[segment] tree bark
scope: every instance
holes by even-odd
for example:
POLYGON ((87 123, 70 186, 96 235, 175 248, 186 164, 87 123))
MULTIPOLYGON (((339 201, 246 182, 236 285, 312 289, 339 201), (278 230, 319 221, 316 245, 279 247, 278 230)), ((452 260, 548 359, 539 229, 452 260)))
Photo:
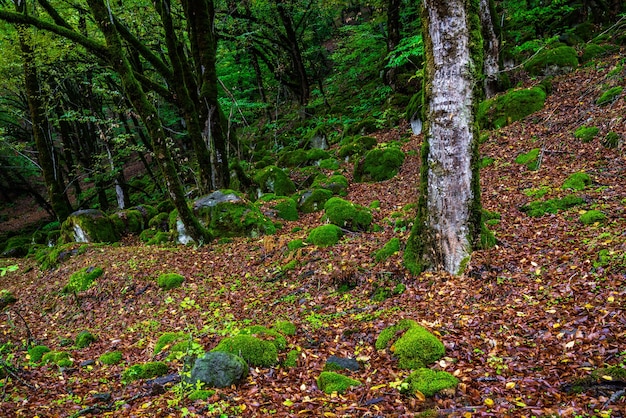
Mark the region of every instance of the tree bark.
POLYGON ((482 45, 479 40, 471 39, 471 34, 479 32, 477 0, 424 0, 422 18, 426 58, 425 67, 425 135, 422 153, 421 188, 417 217, 405 253, 405 261, 408 268, 415 274, 425 270, 438 270, 460 275, 480 234, 480 193, 478 185, 477 134, 474 121, 475 87, 482 63, 482 45))
POLYGON ((499 42, 494 29, 492 8, 490 6, 491 0, 480 0, 480 16, 485 53, 484 58, 484 91, 487 98, 494 96, 498 90, 499 58, 499 42))

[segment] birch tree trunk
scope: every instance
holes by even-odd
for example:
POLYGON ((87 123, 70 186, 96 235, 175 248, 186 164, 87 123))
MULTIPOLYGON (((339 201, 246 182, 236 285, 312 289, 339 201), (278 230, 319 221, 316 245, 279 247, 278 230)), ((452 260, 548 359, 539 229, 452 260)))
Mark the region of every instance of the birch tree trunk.
POLYGON ((425 111, 425 137, 422 152, 421 192, 417 216, 405 253, 405 263, 414 275, 426 270, 437 270, 457 274, 461 273, 478 238, 481 224, 477 157, 477 134, 474 122, 475 89, 482 64, 482 49, 478 11, 478 0, 425 0, 423 4, 423 29, 426 58, 425 67, 424 105, 425 111))
POLYGON ((490 0, 480 0, 480 15, 482 30, 482 35, 484 42, 485 55, 484 58, 484 91, 487 98, 494 96, 497 92, 499 65, 499 42, 494 29, 492 10, 490 4, 490 0))

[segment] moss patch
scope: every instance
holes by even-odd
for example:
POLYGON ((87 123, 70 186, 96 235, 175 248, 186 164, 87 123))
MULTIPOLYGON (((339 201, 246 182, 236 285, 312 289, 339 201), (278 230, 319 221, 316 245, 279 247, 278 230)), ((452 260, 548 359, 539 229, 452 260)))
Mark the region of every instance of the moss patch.
POLYGON ((398 172, 404 161, 405 155, 399 147, 393 146, 373 149, 367 152, 364 157, 355 165, 354 174, 354 178, 356 182, 365 181, 383 181, 393 178, 398 172))
POLYGON ((179 287, 181 286, 185 279, 185 277, 179 274, 175 273, 165 273, 158 276, 157 281, 158 286, 164 290, 168 290, 179 287))
POLYGON ((577 172, 569 176, 564 182, 561 189, 568 189, 577 191, 581 191, 591 184, 591 177, 587 173, 583 172, 577 172))
POLYGON ((571 71, 578 66, 578 52, 572 47, 563 45, 550 49, 545 49, 537 54, 524 65, 525 70, 531 75, 553 75, 571 71))
POLYGON ((406 369, 416 369, 424 367, 433 362, 441 358, 445 353, 445 348, 442 342, 430 332, 413 321, 407 319, 399 321, 396 325, 389 327, 381 332, 375 344, 377 349, 384 349, 390 345, 389 349, 399 358, 399 367, 406 369))
POLYGON ((543 201, 534 201, 522 206, 520 210, 532 217, 539 217, 543 216, 547 213, 555 214, 562 210, 565 210, 584 203, 584 199, 581 198, 574 195, 569 195, 562 198, 556 198, 543 201))
POLYGON ((325 204, 333 195, 333 191, 325 188, 314 188, 316 189, 304 191, 300 196, 298 200, 298 208, 301 212, 306 213, 312 213, 317 211, 322 210, 325 204))
POLYGON ((17 299, 13 294, 13 293, 6 289, 0 289, 0 311, 4 310, 7 307, 11 305, 17 301, 17 299))
POLYGON ((404 381, 406 389, 403 389, 403 392, 414 393, 417 391, 421 392, 425 397, 430 397, 442 390, 455 388, 458 384, 458 380, 448 372, 432 370, 427 368, 420 368, 411 373, 404 381))
POLYGON ((525 117, 543 108, 546 97, 546 93, 543 88, 538 86, 528 89, 514 90, 484 101, 479 106, 477 112, 477 121, 481 128, 487 129, 500 128, 525 117))
POLYGON ((540 149, 536 148, 521 154, 516 157, 515 163, 520 164, 526 165, 529 170, 537 170, 539 165, 539 159, 540 149))
POLYGON ((76 348, 80 349, 88 347, 91 343, 95 342, 97 339, 95 335, 88 331, 82 331, 76 336, 75 343, 76 348))
POLYGON ((255 182, 259 184, 261 192, 266 193, 272 193, 278 196, 289 196, 295 192, 295 186, 293 182, 284 171, 284 170, 276 166, 268 166, 258 172, 254 177, 255 182))
POLYGON ((314 245, 325 247, 330 246, 336 244, 343 235, 343 231, 338 226, 330 224, 331 225, 323 225, 318 227, 311 230, 306 241, 314 245))
POLYGON ((53 364, 59 367, 69 367, 74 363, 70 357, 69 353, 62 351, 50 351, 45 353, 41 359, 42 364, 53 364))
POLYGON ((581 126, 574 132, 574 136, 579 139, 584 143, 590 142, 596 137, 599 132, 599 128, 593 127, 581 126))
POLYGON ((72 213, 63 223, 61 227, 60 241, 63 243, 78 242, 117 242, 119 239, 119 235, 116 230, 114 223, 103 212, 96 210, 83 210, 72 213))
POLYGON ((62 289, 62 293, 66 294, 73 293, 81 292, 86 290, 93 286, 95 280, 99 277, 104 273, 104 269, 97 267, 86 267, 82 269, 73 273, 70 277, 66 286, 62 289))
POLYGON ((596 105, 602 106, 607 105, 615 101, 621 94, 624 88, 620 86, 615 87, 611 88, 604 92, 596 101, 596 105))
POLYGON ((168 373, 168 368, 166 364, 162 362, 148 362, 146 363, 133 365, 126 369, 122 374, 122 383, 129 383, 136 380, 144 379, 148 379, 164 375, 168 373))
POLYGON ((29 358, 32 363, 39 363, 42 359, 45 354, 51 351, 51 349, 46 346, 42 345, 38 345, 32 347, 28 349, 29 358))
POLYGON ((593 224, 597 222, 604 222, 607 218, 606 214, 598 210, 590 210, 582 214, 581 214, 579 219, 581 223, 585 225, 589 225, 593 224))
POLYGON ((375 257, 376 262, 380 262, 385 260, 391 256, 399 252, 400 250, 400 242, 399 238, 393 238, 387 242, 382 248, 375 252, 374 259, 375 257))
POLYGON ((338 197, 332 197, 324 205, 325 214, 324 218, 328 220, 332 224, 354 231, 367 231, 372 221, 372 215, 369 209, 359 205, 354 204, 348 201, 338 197))
POLYGON ((319 389, 325 393, 330 394, 334 392, 340 393, 340 394, 344 393, 351 387, 362 385, 360 381, 353 379, 335 372, 330 372, 326 371, 319 374, 317 381, 317 385, 319 389))
POLYGON ((250 366, 267 367, 275 365, 278 361, 278 350, 275 344, 271 341, 267 341, 252 335, 238 335, 222 339, 212 351, 216 351, 225 352, 241 356, 250 366))
POLYGON ((274 329, 284 335, 292 336, 296 334, 296 326, 292 322, 284 320, 277 320, 273 328, 274 329))
POLYGON ((121 362, 123 357, 123 356, 121 351, 111 351, 113 352, 108 352, 101 355, 98 360, 103 364, 108 365, 115 365, 121 362))

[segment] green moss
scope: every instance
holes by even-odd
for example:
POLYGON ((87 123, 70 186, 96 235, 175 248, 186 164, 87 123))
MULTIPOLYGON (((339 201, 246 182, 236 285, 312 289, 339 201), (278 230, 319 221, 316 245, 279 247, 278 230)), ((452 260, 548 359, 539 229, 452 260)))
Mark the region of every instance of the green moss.
POLYGON ((69 353, 62 351, 50 351, 45 353, 41 359, 42 364, 53 364, 59 367, 70 367, 73 363, 70 357, 69 353))
POLYGON ((120 351, 111 351, 113 352, 108 352, 101 355, 99 358, 100 363, 107 365, 115 365, 121 362, 123 357, 122 352, 120 351))
POLYGON ((275 365, 278 361, 278 350, 276 346, 273 342, 264 340, 250 335, 237 335, 235 336, 222 339, 212 351, 218 351, 225 352, 237 355, 241 357, 250 365, 254 367, 267 367, 275 365))
POLYGON ((319 374, 317 381, 317 385, 320 390, 327 394, 332 394, 330 393, 336 392, 340 394, 345 393, 349 388, 361 385, 360 381, 353 379, 335 372, 326 371, 319 374))
POLYGON ((120 235, 135 234, 139 234, 144 228, 144 218, 142 213, 136 209, 129 209, 127 210, 119 211, 109 216, 109 218, 113 224, 117 233, 120 235))
POLYGON ((396 175, 403 163, 405 156, 401 149, 394 146, 376 148, 368 151, 355 167, 354 172, 354 178, 356 182, 364 181, 382 181, 390 179, 396 175))
POLYGON ((410 374, 404 381, 406 384, 403 392, 414 393, 417 391, 421 392, 425 397, 431 397, 438 392, 442 390, 455 388, 458 384, 458 379, 449 373, 444 371, 438 371, 425 368, 419 368, 410 374))
POLYGON ((290 368, 297 367, 298 365, 299 351, 294 349, 295 350, 290 350, 287 354, 283 363, 284 367, 290 368))
POLYGON ((157 279, 157 283, 159 287, 165 290, 169 290, 175 288, 180 287, 184 281, 185 277, 179 274, 175 273, 165 273, 160 275, 157 279))
POLYGON ((569 176, 564 182, 561 189, 568 189, 577 191, 581 191, 591 184, 592 181, 590 176, 584 172, 577 172, 569 176))
POLYGON ((322 160, 328 159, 332 156, 326 151, 318 148, 314 148, 307 151, 306 150, 306 154, 307 162, 309 163, 318 162, 322 160))
POLYGON ((111 219, 102 212, 98 210, 82 210, 72 214, 62 223, 61 230, 60 239, 62 243, 79 242, 107 242, 111 243, 119 241, 119 235, 111 219))
POLYGON ((612 366, 604 368, 600 368, 592 371, 589 376, 575 380, 573 383, 564 385, 564 391, 567 393, 581 393, 589 389, 612 382, 621 382, 626 381, 626 369, 622 366, 612 366))
POLYGON ((324 176, 318 176, 314 181, 311 188, 321 188, 330 190, 334 194, 343 196, 347 195, 348 181, 345 176, 341 175, 333 175, 328 178, 324 176))
POLYGON ((484 101, 479 106, 477 112, 477 121, 480 127, 486 129, 500 128, 519 120, 543 108, 546 97, 546 93, 542 87, 534 87, 529 89, 514 90, 484 101))
POLYGON ((91 333, 92 332, 86 331, 82 331, 76 336, 75 343, 76 348, 81 349, 86 347, 97 340, 96 336, 91 333))
POLYGON ((300 248, 304 247, 304 243, 302 239, 294 239, 287 244, 289 251, 294 251, 300 248))
POLYGON ((615 87, 611 88, 606 91, 596 100, 596 104, 601 106, 609 104, 615 101, 621 94, 624 88, 620 86, 615 87))
POLYGON ((621 138, 621 136, 617 133, 613 131, 609 131, 606 135, 602 140, 601 142, 604 147, 609 149, 613 149, 618 148, 621 138))
POLYGON ((598 222, 602 222, 606 220, 607 218, 606 214, 600 211, 596 210, 590 210, 580 215, 580 222, 586 225, 590 225, 595 223, 598 222))
POLYGON ((333 196, 333 191, 329 190, 325 188, 315 188, 315 189, 306 191, 301 194, 298 201, 298 208, 301 212, 306 213, 312 213, 321 210, 324 206, 327 201, 333 196))
POLYGON ((182 332, 165 332, 158 338, 153 351, 154 355, 156 355, 163 351, 166 348, 171 347, 172 343, 178 342, 185 339, 188 335, 182 332))
POLYGON ((416 324, 414 321, 405 319, 400 321, 395 325, 383 330, 377 339, 375 346, 378 349, 383 349, 391 344, 390 350, 399 358, 399 367, 406 369, 415 369, 423 367, 441 358, 445 352, 445 348, 442 342, 426 329, 416 324))
POLYGON ((580 59, 582 63, 586 63, 592 60, 605 54, 611 50, 604 46, 598 45, 594 43, 590 43, 585 45, 583 52, 580 59))
POLYGON ((296 334, 296 328, 295 324, 289 321, 283 320, 277 320, 273 327, 273 329, 274 329, 284 335, 292 336, 296 334))
POLYGON ((28 349, 29 358, 32 363, 39 363, 42 359, 44 355, 45 354, 51 351, 47 346, 42 345, 38 345, 32 347, 28 349))
POLYGON ((214 390, 195 389, 197 390, 194 390, 187 396, 189 400, 193 401, 200 400, 206 401, 207 400, 212 396, 215 394, 215 390, 214 390))
POLYGON ((122 383, 129 383, 136 380, 144 379, 148 379, 164 375, 168 373, 168 368, 166 364, 162 362, 146 362, 148 363, 138 364, 128 367, 122 374, 122 383))
POLYGON ((161 231, 157 231, 153 229, 147 229, 142 231, 140 235, 140 240, 148 245, 161 245, 166 243, 170 241, 171 237, 170 233, 161 231))
MULTIPOLYGON (((308 158, 305 150, 301 149, 295 150, 286 150, 282 151, 278 157, 278 165, 285 167, 292 167, 303 166, 307 164, 308 158)), ((269 166, 270 168, 275 166, 269 166)))
POLYGON ((495 162, 495 159, 490 157, 483 157, 480 161, 480 167, 481 169, 487 167, 491 165, 495 162))
POLYGON ((549 49, 545 49, 538 53, 525 64, 524 67, 529 74, 534 76, 542 74, 547 75, 565 71, 570 71, 578 66, 578 52, 572 47, 564 45, 549 49), (558 70, 554 72, 554 68, 558 68, 558 70))
POLYGON ((164 232, 168 230, 168 223, 169 213, 159 213, 151 218, 148 222, 148 227, 153 228, 159 231, 164 231, 164 232))
POLYGON ((411 98, 405 110, 406 120, 410 121, 414 118, 421 118, 421 114, 423 103, 423 92, 421 91, 414 94, 411 98))
POLYGON ((529 170, 536 170, 538 167, 538 160, 540 152, 540 148, 535 148, 526 153, 523 153, 517 156, 515 161, 517 164, 521 164, 526 165, 529 170))
POLYGON ((388 327, 381 331, 375 343, 375 348, 378 350, 382 350, 387 348, 395 341, 394 338, 398 335, 396 334, 402 333, 410 328, 418 325, 415 321, 408 319, 402 319, 396 324, 388 327))
POLYGON ((385 260, 391 256, 399 252, 400 250, 400 242, 399 238, 393 238, 387 242, 382 248, 375 252, 375 257, 376 262, 380 262, 385 260))
POLYGON ((372 221, 372 215, 369 209, 359 205, 354 204, 348 201, 338 197, 332 197, 324 204, 325 218, 332 224, 354 231, 367 231, 372 221))
POLYGON ((339 167, 339 162, 334 158, 328 158, 321 160, 319 163, 319 167, 320 169, 333 170, 337 170, 339 167))
POLYGON ((6 242, 1 254, 3 257, 7 257, 16 258, 24 257, 28 254, 31 243, 31 238, 22 236, 16 236, 8 239, 6 242))
POLYGON ((263 326, 257 325, 247 327, 241 330, 239 335, 250 335, 255 336, 264 340, 264 341, 268 341, 275 345, 279 352, 286 348, 287 342, 285 338, 278 330, 274 329, 267 328, 263 326))
POLYGON ((81 292, 86 290, 93 286, 95 280, 99 277, 104 273, 104 269, 97 267, 86 267, 82 269, 73 273, 70 277, 67 284, 62 290, 64 294, 81 292))
POLYGON ((371 149, 376 145, 377 141, 375 138, 367 136, 358 136, 354 137, 345 137, 340 143, 341 146, 338 152, 338 156, 343 159, 346 159, 354 155, 360 155, 367 151, 371 149))
POLYGON ((13 294, 13 293, 6 289, 0 289, 0 311, 4 310, 7 307, 13 304, 17 301, 17 299, 13 294))
POLYGON ((278 217, 282 219, 290 221, 294 221, 298 219, 298 212, 297 205, 296 201, 290 198, 285 198, 277 201, 274 208, 277 212, 278 217))
POLYGON ((486 223, 484 221, 481 225, 480 246, 481 249, 487 249, 492 248, 496 245, 497 241, 493 232, 488 228, 486 223))
POLYGON ((584 199, 581 198, 574 195, 569 195, 559 199, 560 198, 551 199, 544 201, 534 201, 522 206, 520 210, 532 217, 539 217, 543 216, 547 213, 555 214, 562 210, 565 210, 584 203, 584 199))
POLYGON ((599 132, 599 128, 593 127, 581 126, 574 132, 574 136, 579 139, 584 143, 590 142, 596 137, 599 132))
POLYGON ((261 192, 266 193, 272 193, 278 196, 289 196, 295 192, 295 186, 293 182, 284 171, 284 170, 276 166, 268 166, 257 173, 254 177, 255 182, 260 185, 261 192))
POLYGON ((311 230, 307 238, 307 242, 311 243, 311 244, 324 247, 329 246, 336 244, 343 235, 343 231, 338 226, 330 224, 331 225, 323 225, 318 227, 311 230))

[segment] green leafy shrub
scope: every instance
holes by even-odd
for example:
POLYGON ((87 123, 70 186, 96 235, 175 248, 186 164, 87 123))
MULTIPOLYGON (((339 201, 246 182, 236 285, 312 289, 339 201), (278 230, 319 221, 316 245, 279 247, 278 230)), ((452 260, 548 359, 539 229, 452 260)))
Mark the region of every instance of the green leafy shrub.
POLYGON ((381 332, 375 344, 376 349, 383 349, 387 347, 391 344, 390 349, 399 359, 399 367, 406 369, 417 369, 425 366, 441 358, 445 352, 445 348, 442 342, 430 332, 413 321, 404 319, 400 321, 395 325, 387 328, 381 332))
POLYGON ((429 397, 442 390, 455 388, 458 384, 458 379, 449 373, 444 371, 438 371, 427 368, 419 368, 411 373, 404 381, 402 392, 410 393, 421 392, 424 396, 429 397))
POLYGON ((168 373, 168 368, 166 364, 162 362, 156 361, 158 362, 149 362, 141 364, 137 364, 129 367, 122 373, 122 383, 129 383, 136 380, 144 379, 148 379, 164 375, 168 373))
POLYGON ((400 250, 400 242, 399 238, 393 238, 387 242, 384 246, 375 253, 375 258, 376 262, 380 262, 385 260, 394 254, 398 253, 400 250))
POLYGON ((586 225, 590 225, 598 222, 602 222, 606 220, 607 216, 603 212, 596 210, 590 210, 580 215, 580 222, 586 225))
POLYGON ((225 352, 237 355, 241 357, 250 365, 256 367, 267 367, 275 365, 278 361, 278 350, 276 345, 271 341, 266 341, 252 335, 236 335, 236 336, 224 338, 218 344, 212 351, 218 351, 225 352))
POLYGON ((547 48, 538 53, 524 65, 525 70, 529 72, 530 75, 538 75, 542 74, 547 75, 553 75, 562 72, 566 72, 570 71, 578 66, 578 53, 573 47, 562 45, 551 49, 547 48))
POLYGON ((532 217, 539 217, 543 216, 547 213, 555 214, 562 210, 565 210, 584 203, 584 199, 581 198, 574 195, 569 195, 562 198, 551 199, 544 201, 534 201, 522 206, 520 210, 532 217))
POLYGON ((354 231, 364 231, 368 229, 372 221, 372 215, 369 209, 338 197, 332 197, 324 205, 325 214, 324 218, 328 220, 332 224, 354 231))
POLYGON ((615 87, 611 88, 606 91, 596 100, 596 104, 600 106, 606 105, 611 103, 615 101, 621 94, 624 88, 620 86, 615 87))
POLYGON ((86 347, 97 340, 96 336, 91 333, 92 332, 86 331, 81 331, 76 337, 75 342, 75 346, 79 349, 85 348, 86 347))
POLYGON ((360 381, 353 379, 335 372, 324 371, 318 376, 317 381, 317 385, 319 389, 325 393, 330 394, 334 392, 341 394, 343 393, 351 387, 362 385, 360 381))
POLYGON ((323 247, 330 246, 336 244, 343 235, 343 231, 339 227, 335 225, 330 224, 328 225, 324 225, 317 227, 310 231, 307 240, 311 244, 323 247))
POLYGON ((577 172, 569 176, 564 182, 561 189, 568 189, 577 191, 581 191, 591 184, 592 181, 590 176, 584 172, 577 172))
POLYGON ((175 288, 180 287, 184 281, 185 277, 179 274, 175 273, 165 273, 160 275, 157 279, 157 283, 159 287, 165 290, 169 290, 175 288))
POLYGON ((104 273, 104 269, 97 267, 90 266, 92 267, 86 267, 75 272, 71 275, 67 284, 62 290, 64 294, 81 292, 87 290, 93 285, 94 281, 104 273))
POLYGON ((356 182, 364 181, 383 181, 393 178, 398 172, 404 161, 405 155, 399 147, 393 146, 372 149, 365 154, 364 158, 359 161, 355 166, 354 173, 354 178, 356 182))
POLYGON ((591 142, 597 135, 600 129, 596 127, 592 127, 582 126, 577 129, 576 130, 574 134, 576 138, 581 139, 582 142, 585 143, 591 142))
POLYGON ((503 94, 486 100, 480 103, 478 108, 476 117, 480 127, 486 129, 500 128, 519 120, 543 108, 546 98, 546 93, 543 88, 538 86, 528 89, 513 90, 503 94))
POLYGON ((108 365, 115 365, 121 362, 123 357, 123 356, 121 351, 111 351, 113 352, 108 352, 103 354, 99 357, 99 361, 103 364, 108 365))
POLYGON ((47 346, 41 345, 37 345, 28 349, 29 358, 32 363, 39 363, 42 359, 44 355, 45 354, 51 351, 47 346))

